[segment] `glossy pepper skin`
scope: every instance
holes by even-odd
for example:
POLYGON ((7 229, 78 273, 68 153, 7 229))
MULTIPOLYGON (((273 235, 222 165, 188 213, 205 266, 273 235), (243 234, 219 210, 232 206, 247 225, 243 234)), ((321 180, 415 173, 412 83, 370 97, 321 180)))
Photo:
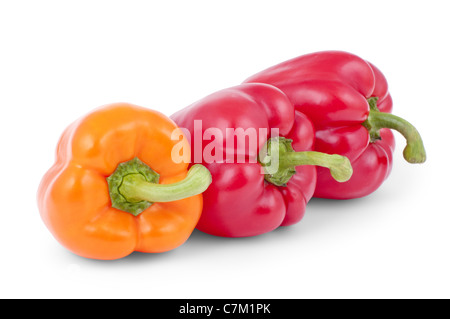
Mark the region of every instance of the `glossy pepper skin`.
POLYGON ((171 120, 158 112, 126 103, 116 103, 99 108, 70 125, 63 134, 57 146, 56 162, 44 176, 38 190, 38 204, 41 216, 49 230, 61 244, 74 253, 87 258, 108 260, 121 258, 135 251, 154 253, 167 251, 176 248, 185 242, 195 227, 202 211, 202 194, 196 195, 177 200, 165 199, 159 193, 152 204, 135 195, 130 201, 119 192, 128 190, 131 195, 134 190, 118 187, 118 191, 111 188, 120 176, 114 172, 125 171, 125 178, 119 182, 130 186, 139 181, 139 190, 145 189, 147 185, 153 193, 161 191, 167 196, 167 190, 161 190, 161 187, 172 186, 187 179, 188 163, 174 163, 171 159, 171 151, 176 142, 171 139, 171 132, 177 128, 171 120), (120 202, 115 204, 116 198, 120 202))
POLYGON ((297 110, 307 115, 313 123, 316 132, 315 151, 342 154, 350 159, 353 169, 353 174, 350 180, 344 183, 336 183, 323 168, 318 168, 317 186, 314 193, 315 197, 338 199, 348 199, 366 196, 376 190, 391 173, 395 143, 394 137, 390 129, 396 129, 406 137, 408 144, 404 152, 405 159, 412 163, 421 163, 425 161, 425 151, 419 134, 410 123, 391 115, 393 105, 386 78, 374 65, 350 53, 338 51, 325 51, 305 55, 284 62, 269 68, 250 77, 243 83, 265 83, 273 85, 282 90, 288 97, 297 110))
MULTIPOLYGON (((270 137, 271 129, 278 128, 280 136, 292 140, 292 148, 298 152, 312 150, 314 143, 314 131, 310 120, 303 114, 295 110, 286 96, 277 88, 264 84, 246 84, 218 91, 170 116, 180 127, 188 130, 191 136, 192 162, 197 162, 195 156, 196 149, 201 149, 204 155, 209 141, 203 141, 197 136, 203 136, 208 129, 215 128, 220 130, 223 137, 227 136, 227 128, 253 129, 258 132, 256 147, 251 147, 250 142, 244 143, 237 142, 230 148, 222 139, 217 143, 216 154, 220 153, 223 160, 210 161, 201 155, 201 163, 207 167, 212 175, 213 182, 203 195, 204 201, 203 213, 197 225, 198 230, 217 236, 232 237, 254 236, 268 232, 278 227, 295 224, 303 218, 306 204, 312 196, 316 183, 316 166, 296 166, 295 173, 287 182, 285 186, 278 186, 266 181, 264 172, 258 158, 259 153, 270 137), (237 162, 235 154, 245 155, 246 162, 237 162), (195 125, 195 121, 201 121, 201 127, 195 125), (266 130, 266 134, 259 131, 261 128, 266 130)), ((218 139, 210 136, 206 139, 218 139)))

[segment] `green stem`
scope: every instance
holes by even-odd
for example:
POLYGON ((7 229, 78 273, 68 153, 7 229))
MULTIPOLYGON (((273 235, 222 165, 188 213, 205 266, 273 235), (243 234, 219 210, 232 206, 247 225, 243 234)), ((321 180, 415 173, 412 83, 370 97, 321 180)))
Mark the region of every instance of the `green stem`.
POLYGON ((335 154, 328 154, 319 152, 311 151, 307 151, 303 152, 295 152, 285 153, 280 159, 280 169, 302 165, 313 165, 328 168, 330 171, 330 173, 335 180, 339 182, 345 182, 349 180, 352 174, 352 167, 350 162, 347 157, 335 154))
POLYGON ((405 138, 407 144, 403 151, 403 155, 406 161, 410 163, 423 163, 426 159, 426 154, 422 139, 416 128, 409 122, 397 116, 387 113, 380 112, 375 110, 371 110, 368 119, 365 121, 370 125, 371 137, 374 132, 378 132, 382 128, 387 128, 395 130, 402 134, 405 138))
POLYGON ((212 181, 211 175, 207 168, 199 164, 193 165, 188 172, 186 177, 181 181, 171 184, 159 184, 159 174, 154 171, 147 165, 137 158, 132 159, 132 160, 119 164, 114 172, 107 179, 112 207, 122 210, 136 216, 156 202, 170 202, 193 196, 202 193, 208 188, 212 181))
POLYGON ((195 164, 190 169, 186 177, 182 180, 178 182, 170 184, 158 184, 147 182, 141 174, 131 174, 124 177, 122 184, 119 188, 119 192, 130 202, 146 201, 151 202, 169 202, 178 200, 193 196, 204 192, 211 183, 212 180, 210 172, 203 165, 195 164))
POLYGON ((268 140, 265 146, 261 151, 259 155, 259 163, 263 166, 265 174, 265 180, 277 186, 286 186, 291 177, 296 173, 295 167, 301 165, 314 165, 329 168, 331 174, 336 181, 340 182, 344 182, 349 180, 353 172, 351 164, 347 157, 335 154, 332 155, 313 151, 295 152, 292 146, 292 140, 281 137, 275 137, 268 140))

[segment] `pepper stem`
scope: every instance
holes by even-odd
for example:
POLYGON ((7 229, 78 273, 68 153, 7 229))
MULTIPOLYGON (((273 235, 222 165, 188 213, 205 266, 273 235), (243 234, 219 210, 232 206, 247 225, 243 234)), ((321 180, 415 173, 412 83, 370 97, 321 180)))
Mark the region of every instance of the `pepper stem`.
POLYGON ((298 152, 286 153, 280 160, 280 168, 293 167, 301 165, 313 165, 328 168, 330 171, 330 173, 335 180, 339 182, 345 182, 349 180, 352 174, 352 167, 350 162, 347 157, 335 154, 329 154, 313 151, 307 151, 303 152, 298 152))
POLYGON ((410 123, 404 119, 389 113, 380 112, 373 103, 377 101, 377 98, 372 98, 368 100, 371 107, 368 118, 363 124, 369 131, 372 142, 377 139, 379 139, 379 130, 382 128, 387 128, 395 130, 404 136, 407 144, 403 151, 403 155, 406 161, 410 163, 422 163, 426 161, 426 153, 421 136, 415 127, 410 123))
POLYGON ((194 164, 189 170, 186 177, 182 180, 178 182, 170 184, 158 184, 147 182, 141 174, 131 174, 124 177, 122 185, 118 188, 121 194, 130 201, 140 201, 144 200, 150 202, 169 202, 179 200, 199 194, 205 191, 212 181, 210 172, 208 170, 205 166, 198 164, 194 164))
POLYGON ((292 140, 281 137, 275 137, 268 140, 265 146, 261 151, 259 155, 259 160, 265 171, 265 180, 277 186, 286 186, 291 177, 296 173, 295 167, 301 165, 312 165, 330 168, 330 173, 335 180, 339 182, 345 182, 349 180, 353 172, 351 164, 347 157, 335 154, 328 154, 314 151, 294 152, 292 145, 292 140))
POLYGON ((207 168, 202 165, 198 164, 193 165, 189 170, 186 177, 182 180, 178 182, 170 184, 159 184, 159 175, 144 163, 137 158, 120 164, 113 174, 107 178, 112 206, 113 207, 127 212, 137 216, 155 202, 169 202, 178 200, 193 196, 202 193, 208 188, 212 181, 211 175, 207 168))

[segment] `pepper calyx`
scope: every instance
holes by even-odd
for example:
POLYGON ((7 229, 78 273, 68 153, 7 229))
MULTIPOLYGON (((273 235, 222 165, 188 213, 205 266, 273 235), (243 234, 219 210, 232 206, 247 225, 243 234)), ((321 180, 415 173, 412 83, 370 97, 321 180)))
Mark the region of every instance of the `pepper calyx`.
POLYGON ((136 216, 152 205, 153 203, 145 200, 130 198, 121 193, 121 188, 125 179, 138 178, 150 183, 158 183, 160 175, 153 170, 139 159, 137 157, 129 161, 125 162, 119 164, 116 169, 107 179, 112 207, 130 213, 135 216, 136 216))

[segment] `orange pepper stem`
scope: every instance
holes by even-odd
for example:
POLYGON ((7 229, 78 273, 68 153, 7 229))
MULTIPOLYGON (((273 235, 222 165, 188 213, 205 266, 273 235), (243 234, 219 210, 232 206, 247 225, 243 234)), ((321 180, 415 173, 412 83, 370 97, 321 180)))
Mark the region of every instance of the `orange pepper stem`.
POLYGON ((197 195, 203 192, 208 188, 212 181, 211 175, 207 168, 202 165, 198 164, 193 165, 189 170, 186 177, 181 181, 171 184, 158 184, 159 179, 159 175, 149 167, 138 159, 136 158, 128 162, 121 163, 116 170, 108 179, 112 206, 137 216, 143 211, 155 202, 169 202, 178 200, 197 195))
POLYGON ((199 194, 205 191, 211 183, 211 174, 203 165, 197 164, 190 168, 186 177, 181 181, 171 184, 159 184, 147 182, 141 174, 131 174, 124 177, 122 185, 119 188, 120 193, 131 202, 144 200, 150 202, 169 202, 179 200, 199 194))

